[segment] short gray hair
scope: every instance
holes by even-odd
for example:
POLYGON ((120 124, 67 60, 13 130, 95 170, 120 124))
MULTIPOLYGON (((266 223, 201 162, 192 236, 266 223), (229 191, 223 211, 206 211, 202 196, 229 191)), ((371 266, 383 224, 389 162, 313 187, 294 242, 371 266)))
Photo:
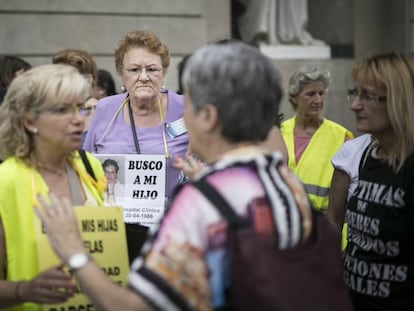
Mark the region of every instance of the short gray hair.
POLYGON ((222 128, 222 136, 231 142, 256 141, 262 141, 266 139, 269 130, 276 122, 282 95, 281 78, 279 72, 269 59, 262 54, 258 49, 238 41, 234 40, 221 43, 210 44, 198 50, 190 57, 184 70, 183 81, 184 89, 189 94, 195 112, 199 112, 204 105, 211 104, 216 107, 220 124, 222 128))
POLYGON ((304 85, 315 82, 324 82, 326 90, 331 83, 331 76, 330 71, 326 69, 322 69, 318 66, 314 65, 305 66, 298 69, 292 76, 289 81, 288 92, 289 98, 298 95, 303 89, 304 85))

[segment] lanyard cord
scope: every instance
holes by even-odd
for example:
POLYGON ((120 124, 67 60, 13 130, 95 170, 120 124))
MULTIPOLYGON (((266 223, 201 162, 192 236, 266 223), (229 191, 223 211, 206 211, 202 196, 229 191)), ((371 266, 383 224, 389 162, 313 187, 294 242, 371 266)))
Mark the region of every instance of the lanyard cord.
MULTIPOLYGON (((166 159, 169 159, 170 157, 169 151, 168 149, 168 145, 166 139, 165 130, 165 126, 161 126, 162 131, 163 139, 165 154, 166 159)), ((160 99, 159 98, 158 103, 160 116, 160 120, 162 124, 163 119, 163 115, 161 103, 160 99)))
POLYGON ((137 136, 135 124, 133 115, 130 101, 128 101, 128 109, 130 122, 132 133, 133 134, 134 142, 137 154, 139 154, 141 153, 140 150, 138 138, 137 136))
MULTIPOLYGON (((132 111, 130 100, 128 100, 128 110, 131 128, 134 139, 134 142, 137 154, 141 154, 140 150, 139 141, 137 136, 134 118, 132 111)), ((161 126, 162 130, 163 139, 165 155, 166 159, 169 159, 170 157, 168 146, 166 139, 165 130, 163 126, 161 126)), ((160 116, 160 120, 162 124, 163 119, 163 115, 162 110, 161 101, 159 98, 158 103, 159 110, 160 116)))
MULTIPOLYGON (((122 110, 125 105, 125 104, 129 103, 129 94, 123 101, 115 113, 108 125, 105 129, 102 135, 101 140, 103 141, 107 134, 110 130, 112 125, 114 124, 115 120, 119 114, 122 110)), ((98 149, 97 148, 96 143, 94 143, 94 149, 96 153, 98 153, 98 149)))

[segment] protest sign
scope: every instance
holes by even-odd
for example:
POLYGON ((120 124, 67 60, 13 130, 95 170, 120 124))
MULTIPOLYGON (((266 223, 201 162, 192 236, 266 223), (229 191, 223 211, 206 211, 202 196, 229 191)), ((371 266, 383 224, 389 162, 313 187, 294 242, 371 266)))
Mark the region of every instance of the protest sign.
MULTIPOLYGON (((125 286, 129 269, 125 233, 125 226, 123 220, 122 209, 115 207, 83 207, 75 207, 79 229, 86 249, 94 260, 111 280, 120 286, 125 286)), ((35 230, 37 245, 39 271, 42 271, 52 266, 57 265, 60 261, 54 253, 51 247, 46 234, 39 219, 35 217, 35 230)), ((42 309, 46 311, 95 311, 94 306, 78 286, 74 297, 62 304, 44 305, 42 309)))
POLYGON ((113 154, 94 154, 102 163, 108 182, 108 188, 104 195, 104 200, 107 205, 111 205, 122 206, 124 213, 124 221, 127 223, 136 223, 153 228, 157 226, 164 213, 166 193, 166 161, 164 155, 132 154, 123 155, 113 154))

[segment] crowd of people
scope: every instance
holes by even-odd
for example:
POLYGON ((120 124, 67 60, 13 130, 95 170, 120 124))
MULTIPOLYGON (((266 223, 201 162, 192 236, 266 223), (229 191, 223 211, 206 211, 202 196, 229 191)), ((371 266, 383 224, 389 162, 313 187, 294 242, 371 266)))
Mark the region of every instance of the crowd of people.
POLYGON ((241 41, 227 40, 207 44, 185 57, 179 68, 179 89, 176 93, 163 86, 170 64, 169 48, 152 31, 130 31, 120 38, 115 48, 114 63, 124 91, 117 94, 113 77, 108 71, 99 69, 91 54, 81 49, 64 49, 56 53, 49 64, 34 67, 18 57, 2 57, 0 65, 0 81, 4 96, 0 108, 0 210, 0 310, 40 310, 42 305, 64 303, 76 295, 77 283, 98 310, 225 310, 232 305, 230 276, 231 271, 228 245, 233 239, 226 219, 210 197, 197 188, 200 183, 208 184, 220 194, 243 223, 262 238, 270 239, 277 255, 303 248, 311 251, 317 235, 319 221, 334 226, 338 239, 327 239, 334 257, 340 258, 331 276, 337 284, 322 284, 328 288, 344 288, 343 306, 337 307, 331 300, 320 297, 323 310, 406 310, 414 306, 414 252, 410 242, 414 234, 414 216, 410 214, 414 201, 414 56, 393 52, 360 60, 352 68, 354 87, 348 90, 348 101, 355 116, 358 138, 344 126, 325 118, 323 110, 331 79, 331 71, 312 64, 297 69, 290 78, 286 94, 295 112, 294 116, 281 121, 279 111, 283 92, 280 71, 257 48, 241 41), (95 206, 97 212, 116 204, 114 195, 123 185, 118 185, 119 165, 116 155, 155 155, 165 158, 165 213, 155 232, 138 223, 125 223, 128 254, 131 264, 127 288, 113 283, 86 250, 77 222, 73 206, 95 206), (34 225, 36 217, 40 219, 53 249, 62 263, 43 270, 39 269, 34 225), (340 234, 346 223, 341 247, 340 234), (105 156, 101 161, 93 154, 105 156))

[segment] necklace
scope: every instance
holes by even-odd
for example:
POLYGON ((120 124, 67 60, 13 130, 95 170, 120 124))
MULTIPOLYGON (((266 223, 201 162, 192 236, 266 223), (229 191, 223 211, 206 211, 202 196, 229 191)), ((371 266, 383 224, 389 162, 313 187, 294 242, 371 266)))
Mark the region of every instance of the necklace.
POLYGON ((49 168, 43 165, 43 164, 39 162, 38 161, 36 166, 39 171, 41 170, 49 172, 54 174, 60 177, 62 177, 66 171, 66 169, 61 170, 57 170, 55 169, 49 168))

